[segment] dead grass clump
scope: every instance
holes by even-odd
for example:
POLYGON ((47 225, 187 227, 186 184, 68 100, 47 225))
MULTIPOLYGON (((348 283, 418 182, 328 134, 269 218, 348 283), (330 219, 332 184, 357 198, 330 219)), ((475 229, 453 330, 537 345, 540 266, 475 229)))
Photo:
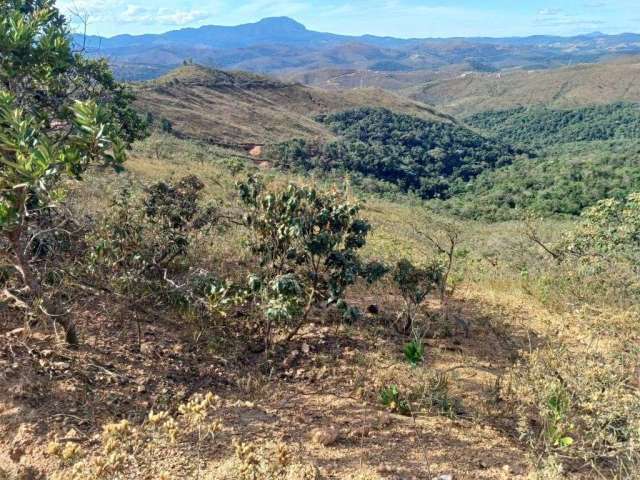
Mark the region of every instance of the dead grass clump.
POLYGON ((97 442, 97 448, 90 449, 78 443, 67 441, 51 441, 47 448, 47 454, 59 460, 59 467, 51 480, 109 480, 139 478, 155 478, 166 480, 176 478, 220 480, 314 480, 320 477, 316 466, 296 460, 287 446, 279 443, 258 444, 230 439, 222 422, 220 410, 225 406, 225 401, 210 393, 205 395, 196 395, 189 401, 178 406, 176 413, 150 411, 146 420, 140 425, 135 425, 127 420, 106 424, 97 442), (233 457, 219 464, 208 464, 211 457, 231 449, 236 453, 233 457))
POLYGON ((617 478, 626 478, 640 467, 640 393, 632 383, 633 367, 637 358, 637 353, 621 351, 608 352, 603 349, 592 348, 582 351, 556 343, 546 348, 537 350, 525 356, 523 361, 513 369, 505 397, 518 405, 519 429, 520 433, 544 459, 555 455, 562 466, 574 470, 590 469, 594 472, 606 471, 617 478))

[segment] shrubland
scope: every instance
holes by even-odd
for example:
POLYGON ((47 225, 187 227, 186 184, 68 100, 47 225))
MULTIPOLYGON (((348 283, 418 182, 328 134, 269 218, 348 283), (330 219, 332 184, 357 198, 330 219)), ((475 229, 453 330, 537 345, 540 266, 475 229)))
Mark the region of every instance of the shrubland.
MULTIPOLYGON (((636 192, 597 202, 573 219, 528 216, 525 221, 492 223, 454 218, 414 195, 392 201, 355 191, 337 176, 320 181, 301 173, 259 169, 243 154, 173 137, 161 126, 144 139, 142 123, 131 130, 125 92, 116 86, 106 100, 99 92, 52 110, 35 102, 5 93, 2 141, 2 287, 0 429, 0 477, 220 479, 425 478, 449 474, 474 478, 638 478, 640 417, 637 270, 640 206, 636 192), (128 169, 120 174, 104 168, 102 163, 128 169)), ((330 121, 375 164, 375 151, 385 153, 379 167, 398 178, 392 155, 409 152, 403 176, 419 166, 424 175, 451 173, 445 189, 478 174, 483 166, 512 162, 511 151, 452 125, 432 126, 386 112, 365 110, 331 117, 330 121), (425 144, 434 139, 428 152, 412 143, 425 144), (468 154, 456 154, 458 140, 468 154)), ((51 60, 66 73, 74 61, 50 2, 12 2, 2 28, 24 28, 25 47, 43 55, 23 81, 48 82, 37 67, 51 60)), ((14 88, 15 65, 3 65, 5 91, 14 88)))
MULTIPOLYGON (((85 185, 74 185, 68 197, 73 210, 89 220, 70 257, 55 257, 60 276, 67 276, 69 304, 82 292, 74 284, 104 292, 127 307, 136 320, 130 324, 134 345, 140 345, 137 330, 142 329, 142 352, 147 350, 145 312, 154 311, 153 318, 172 317, 171 328, 181 332, 202 356, 209 350, 233 360, 255 358, 268 392, 277 357, 286 365, 306 348, 321 349, 312 339, 329 325, 344 329, 340 335, 390 336, 383 349, 363 350, 361 359, 338 377, 371 407, 414 418, 419 425, 431 418, 454 419, 466 428, 497 422, 530 452, 533 466, 571 476, 597 471, 629 479, 637 458, 634 437, 638 396, 633 383, 634 349, 619 351, 617 343, 632 345, 639 333, 632 320, 636 302, 632 295, 611 295, 623 287, 633 292, 633 230, 612 227, 632 224, 635 196, 625 201, 608 201, 576 221, 543 220, 490 224, 442 217, 420 201, 391 202, 362 196, 360 203, 346 190, 322 182, 312 187, 308 179, 269 172, 259 181, 254 168, 243 158, 237 173, 230 172, 226 152, 155 133, 135 147, 125 175, 88 173, 85 185), (494 358, 488 364, 472 355, 440 360, 434 345, 494 339, 501 347, 493 347, 494 358), (465 391, 471 371, 485 377, 487 401, 465 391), (97 190, 111 196, 108 209, 94 201, 97 190), (360 309, 360 314, 348 313, 332 296, 360 309), (185 165, 201 179, 179 176, 185 165), (441 281, 446 268, 450 268, 446 287, 441 281), (379 314, 369 313, 369 303, 375 303, 379 314), (351 261, 347 270, 333 261, 351 261), (305 340, 287 339, 293 331, 305 340), (348 282, 333 284, 335 274, 348 282)), ((209 431, 186 430, 176 446, 162 433, 147 432, 147 422, 132 424, 134 443, 120 442, 129 455, 185 456, 184 446, 202 444, 202 458, 212 458, 209 431)), ((223 430, 216 434, 224 461, 218 467, 202 464, 202 478, 223 478, 246 460, 262 473, 250 478, 268 478, 270 446, 261 444, 235 451, 223 430)), ((85 473, 106 461, 99 449, 79 445, 64 468, 85 473)), ((316 471, 294 458, 295 471, 316 471)), ((64 443, 51 451, 64 456, 64 443)), ((79 323, 81 346, 85 331, 79 323)), ((147 472, 144 461, 135 467, 147 472)))

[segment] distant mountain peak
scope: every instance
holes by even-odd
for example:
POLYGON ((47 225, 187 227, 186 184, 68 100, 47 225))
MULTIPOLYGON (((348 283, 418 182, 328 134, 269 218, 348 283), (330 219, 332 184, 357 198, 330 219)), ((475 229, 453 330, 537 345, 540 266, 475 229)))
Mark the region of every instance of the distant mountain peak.
POLYGON ((307 31, 307 28, 302 24, 289 17, 283 16, 279 17, 270 17, 264 18, 256 23, 256 25, 265 26, 281 30, 292 31, 307 31))
POLYGON ((581 36, 588 38, 593 38, 606 37, 607 35, 601 32, 597 31, 589 33, 588 33, 581 36))

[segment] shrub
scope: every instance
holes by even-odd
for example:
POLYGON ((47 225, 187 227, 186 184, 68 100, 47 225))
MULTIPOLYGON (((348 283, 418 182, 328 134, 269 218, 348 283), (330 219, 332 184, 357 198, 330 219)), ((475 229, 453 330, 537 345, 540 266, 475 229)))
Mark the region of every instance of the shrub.
POLYGON ((161 118, 161 131, 165 133, 172 133, 173 131, 173 126, 171 121, 165 118, 161 118))
POLYGON ((404 307, 398 316, 399 322, 399 327, 403 333, 408 333, 413 328, 418 309, 428 295, 436 289, 441 282, 442 274, 441 268, 438 263, 433 263, 425 268, 416 267, 409 260, 403 259, 397 263, 392 273, 394 282, 403 299, 404 307))
POLYGON ((249 286, 255 302, 264 312, 265 324, 264 331, 265 345, 269 346, 273 328, 281 327, 288 329, 286 341, 291 340, 306 322, 312 309, 321 305, 334 305, 349 318, 357 313, 344 301, 345 290, 366 272, 370 280, 377 271, 365 268, 357 253, 365 244, 371 226, 359 216, 359 207, 344 201, 338 193, 323 193, 311 188, 292 185, 274 192, 266 191, 261 182, 252 177, 246 182, 239 185, 240 196, 246 209, 245 222, 251 233, 250 248, 258 261, 258 271, 250 277, 249 286))
POLYGON ((424 410, 451 418, 455 417, 463 413, 463 409, 460 400, 451 396, 449 389, 449 377, 444 373, 435 372, 428 375, 426 382, 421 383, 418 387, 412 390, 409 397, 412 403, 416 403, 416 410, 424 410))
POLYGON ((169 299, 178 304, 216 308, 222 307, 228 299, 231 287, 205 270, 189 270, 185 275, 180 261, 185 260, 194 239, 218 223, 221 214, 214 204, 203 204, 201 197, 203 184, 196 176, 187 176, 175 182, 160 182, 150 186, 137 196, 127 189, 120 192, 105 215, 97 224, 87 239, 89 250, 89 269, 97 278, 106 279, 109 286, 140 301, 148 297, 164 301, 169 299), (182 275, 178 283, 172 279, 173 273, 182 275))
POLYGON ((401 394, 397 385, 390 385, 382 388, 379 395, 380 402, 391 411, 403 415, 410 415, 411 411, 409 403, 401 394))

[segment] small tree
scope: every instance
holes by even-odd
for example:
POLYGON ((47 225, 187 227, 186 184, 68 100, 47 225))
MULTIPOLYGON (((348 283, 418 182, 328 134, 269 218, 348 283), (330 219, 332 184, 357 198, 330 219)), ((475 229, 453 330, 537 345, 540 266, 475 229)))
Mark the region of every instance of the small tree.
POLYGON ((161 131, 165 133, 172 133, 173 129, 173 127, 172 122, 165 118, 164 117, 161 121, 161 131))
MULTIPOLYGON (((129 97, 124 88, 114 81, 104 62, 92 62, 72 53, 64 19, 53 6, 52 0, 7 0, 0 5, 0 232, 6 243, 6 253, 11 259, 25 288, 5 292, 15 300, 22 296, 22 303, 49 314, 56 308, 55 302, 44 298, 43 284, 32 264, 29 247, 38 233, 38 220, 60 196, 65 178, 78 178, 90 165, 99 162, 119 169, 125 158, 125 148, 129 142, 140 136, 138 117, 128 106, 129 97)), ((68 343, 77 344, 77 335, 72 321, 58 311, 53 318, 63 326, 68 343)))
POLYGON ((597 260, 607 259, 610 261, 616 258, 636 265, 640 264, 640 193, 633 193, 623 200, 607 199, 599 202, 594 206, 585 210, 582 215, 581 221, 575 231, 570 234, 567 243, 566 250, 570 255, 597 260))
MULTIPOLYGON (((420 243, 419 249, 428 259, 434 254, 439 259, 441 267, 441 274, 437 286, 441 307, 442 316, 444 320, 449 321, 449 300, 455 292, 457 286, 465 277, 459 261, 468 255, 468 251, 462 247, 463 233, 461 226, 456 221, 439 219, 426 215, 421 225, 413 227, 416 238, 420 243), (423 245, 429 250, 424 250, 423 245)), ((464 329, 465 334, 469 335, 469 326, 463 318, 456 317, 456 323, 464 329)))
POLYGON ((431 264, 425 268, 420 268, 413 265, 409 260, 403 259, 398 262, 392 272, 393 279, 403 299, 404 307, 398 317, 400 330, 405 334, 411 332, 420 306, 431 292, 437 289, 442 281, 443 271, 440 265, 436 263, 431 264))
POLYGON ((344 300, 345 290, 369 269, 364 268, 357 253, 365 244, 371 226, 359 216, 359 207, 345 201, 336 193, 325 194, 311 188, 290 185, 286 188, 275 192, 268 192, 256 178, 250 178, 247 182, 239 185, 240 195, 246 209, 245 222, 252 232, 251 251, 258 257, 260 270, 250 278, 250 287, 256 301, 263 308, 265 319, 265 345, 269 348, 273 327, 284 327, 288 329, 286 341, 291 340, 306 322, 313 308, 322 305, 335 305, 347 316, 354 316, 357 312, 348 306, 344 300))

